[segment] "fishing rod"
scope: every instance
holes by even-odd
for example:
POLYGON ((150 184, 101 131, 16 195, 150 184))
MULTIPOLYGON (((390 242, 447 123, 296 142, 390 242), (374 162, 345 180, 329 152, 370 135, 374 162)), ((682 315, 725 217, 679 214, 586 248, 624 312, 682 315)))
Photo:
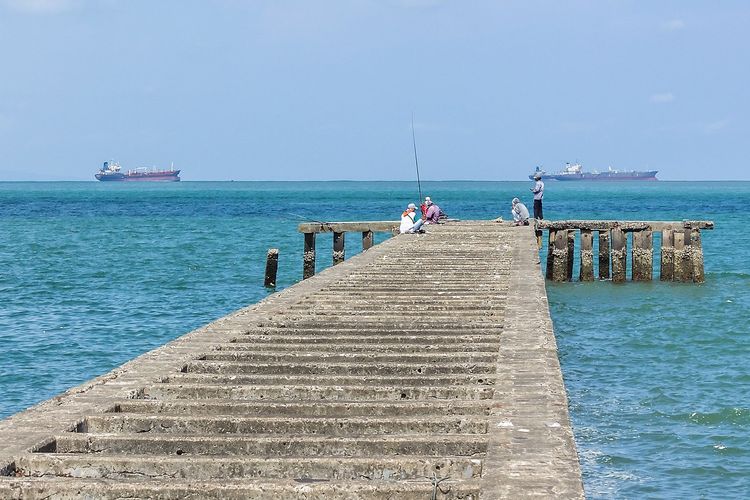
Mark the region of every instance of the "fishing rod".
POLYGON ((411 129, 412 133, 414 154, 416 170, 416 175, 418 186, 419 197, 419 201, 421 204, 423 199, 422 194, 419 170, 416 141, 415 135, 414 124, 414 115, 412 111, 411 124, 411 129))

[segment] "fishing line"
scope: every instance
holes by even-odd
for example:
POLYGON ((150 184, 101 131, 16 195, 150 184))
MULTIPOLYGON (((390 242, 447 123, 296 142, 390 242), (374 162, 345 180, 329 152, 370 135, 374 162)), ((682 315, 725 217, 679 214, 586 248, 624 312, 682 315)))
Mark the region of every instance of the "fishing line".
POLYGON ((411 127, 413 142, 413 146, 415 162, 416 170, 416 176, 418 185, 419 199, 420 204, 423 200, 422 195, 421 184, 419 170, 417 150, 415 134, 414 125, 414 115, 412 111, 411 123, 411 127))

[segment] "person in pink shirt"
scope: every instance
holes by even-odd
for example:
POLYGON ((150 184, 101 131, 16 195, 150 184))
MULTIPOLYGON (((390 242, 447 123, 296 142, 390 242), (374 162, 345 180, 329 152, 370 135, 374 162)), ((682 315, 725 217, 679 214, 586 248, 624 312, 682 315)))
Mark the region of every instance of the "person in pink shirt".
POLYGON ((425 217, 425 224, 437 224, 440 217, 441 211, 438 205, 433 203, 428 197, 425 202, 427 209, 425 217))

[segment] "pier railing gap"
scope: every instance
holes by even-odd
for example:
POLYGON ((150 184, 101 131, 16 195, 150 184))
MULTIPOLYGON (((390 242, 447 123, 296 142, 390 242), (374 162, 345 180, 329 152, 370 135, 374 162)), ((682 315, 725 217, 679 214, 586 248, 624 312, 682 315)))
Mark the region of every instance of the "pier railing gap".
POLYGON ((616 283, 625 282, 629 276, 632 281, 652 281, 654 273, 654 232, 660 245, 659 280, 666 281, 701 283, 705 282, 701 230, 712 230, 715 224, 711 221, 688 221, 672 222, 571 220, 557 221, 541 220, 536 222, 536 232, 548 230, 546 278, 556 282, 572 281, 577 247, 579 257, 578 276, 581 281, 594 281, 594 255, 598 257, 598 279, 610 279, 616 283))

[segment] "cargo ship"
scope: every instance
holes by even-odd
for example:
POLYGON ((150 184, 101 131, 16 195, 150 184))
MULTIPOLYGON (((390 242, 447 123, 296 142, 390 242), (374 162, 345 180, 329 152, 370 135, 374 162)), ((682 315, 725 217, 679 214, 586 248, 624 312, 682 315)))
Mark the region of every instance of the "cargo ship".
POLYGON ((565 167, 562 171, 555 173, 548 173, 536 166, 535 174, 529 175, 529 179, 534 179, 537 174, 541 174, 543 181, 548 179, 564 181, 656 181, 657 170, 641 171, 630 170, 630 171, 612 169, 610 166, 607 171, 600 172, 595 170, 590 172, 584 172, 580 163, 566 163, 565 167))
POLYGON ((100 181, 164 181, 169 182, 180 181, 179 174, 181 170, 175 170, 172 166, 169 170, 155 168, 149 169, 144 167, 122 172, 119 164, 115 162, 104 162, 99 171, 95 174, 95 178, 100 181))

